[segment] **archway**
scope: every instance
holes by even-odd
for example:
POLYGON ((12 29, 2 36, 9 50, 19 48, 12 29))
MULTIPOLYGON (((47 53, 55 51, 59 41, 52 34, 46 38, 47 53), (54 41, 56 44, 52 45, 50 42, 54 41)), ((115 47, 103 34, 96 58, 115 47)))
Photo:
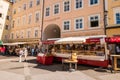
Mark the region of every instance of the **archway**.
POLYGON ((54 24, 51 24, 47 26, 44 31, 43 40, 46 40, 50 38, 60 38, 60 29, 58 25, 54 24))

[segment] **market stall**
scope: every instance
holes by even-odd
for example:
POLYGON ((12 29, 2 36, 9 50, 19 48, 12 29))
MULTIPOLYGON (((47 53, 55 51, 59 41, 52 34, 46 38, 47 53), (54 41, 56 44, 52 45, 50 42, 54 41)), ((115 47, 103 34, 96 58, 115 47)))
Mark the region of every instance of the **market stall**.
POLYGON ((61 39, 57 41, 55 41, 55 44, 61 44, 61 48, 59 49, 62 51, 57 52, 56 50, 56 55, 54 56, 58 58, 55 58, 59 61, 63 60, 61 59, 63 58, 67 58, 71 56, 71 53, 77 53, 77 57, 79 65, 80 64, 87 64, 96 66, 107 67, 108 65, 108 59, 107 55, 109 51, 108 52, 107 47, 105 41, 105 37, 107 36, 103 35, 99 35, 97 36, 93 36, 77 37, 70 37, 61 39))

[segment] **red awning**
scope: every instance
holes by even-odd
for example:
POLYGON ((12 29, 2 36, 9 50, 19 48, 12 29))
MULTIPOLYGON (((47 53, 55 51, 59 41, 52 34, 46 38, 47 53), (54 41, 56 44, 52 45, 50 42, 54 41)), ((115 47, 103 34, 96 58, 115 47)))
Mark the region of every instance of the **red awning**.
POLYGON ((105 41, 111 43, 120 43, 120 37, 109 37, 105 38, 105 41))
POLYGON ((55 40, 45 40, 47 41, 42 41, 42 44, 54 44, 55 40))

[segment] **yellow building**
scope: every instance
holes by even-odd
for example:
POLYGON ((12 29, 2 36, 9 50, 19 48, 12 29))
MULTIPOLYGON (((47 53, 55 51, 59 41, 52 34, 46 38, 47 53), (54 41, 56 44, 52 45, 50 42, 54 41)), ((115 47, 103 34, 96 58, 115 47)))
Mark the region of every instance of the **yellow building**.
POLYGON ((120 36, 120 0, 108 0, 108 25, 106 29, 107 36, 111 37, 112 36, 120 36))
POLYGON ((25 42, 32 43, 36 43, 40 41, 41 23, 41 19, 42 1, 40 0, 14 0, 13 4, 12 13, 12 23, 10 33, 11 31, 10 36, 9 42, 25 42))
POLYGON ((72 37, 75 36, 82 36, 101 35, 105 35, 104 22, 104 1, 106 0, 14 0, 12 11, 12 21, 11 25, 9 42, 22 42, 35 43, 40 41, 41 40, 46 40, 50 38, 72 37))
POLYGON ((43 31, 44 35, 43 39, 45 40, 49 38, 69 37, 80 36, 84 36, 99 35, 103 35, 105 34, 104 27, 104 0, 44 0, 44 18, 43 31))

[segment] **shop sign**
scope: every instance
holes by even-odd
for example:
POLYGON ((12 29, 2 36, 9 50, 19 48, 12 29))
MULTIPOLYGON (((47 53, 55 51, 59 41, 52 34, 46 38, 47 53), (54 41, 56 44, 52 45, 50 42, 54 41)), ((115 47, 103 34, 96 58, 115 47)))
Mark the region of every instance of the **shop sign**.
POLYGON ((47 41, 42 41, 42 44, 54 44, 55 40, 45 40, 47 41))
POLYGON ((100 42, 100 38, 88 38, 90 39, 86 39, 86 43, 89 43, 94 42, 95 43, 100 42))

